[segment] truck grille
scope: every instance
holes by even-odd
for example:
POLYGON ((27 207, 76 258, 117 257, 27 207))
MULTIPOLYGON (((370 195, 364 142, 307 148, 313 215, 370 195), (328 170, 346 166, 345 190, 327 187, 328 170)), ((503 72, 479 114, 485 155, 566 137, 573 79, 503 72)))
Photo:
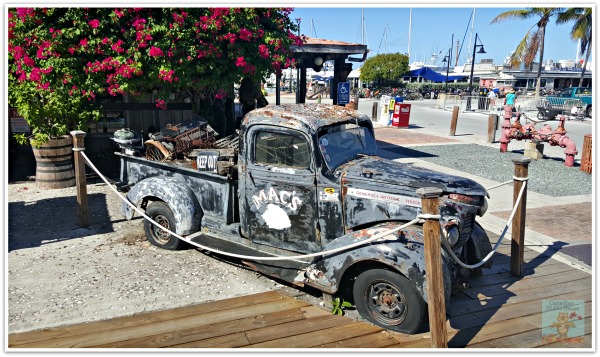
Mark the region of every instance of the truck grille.
POLYGON ((460 248, 470 238, 475 220, 475 214, 471 213, 472 214, 466 214, 462 216, 462 220, 460 228, 460 233, 459 240, 454 248, 460 248))

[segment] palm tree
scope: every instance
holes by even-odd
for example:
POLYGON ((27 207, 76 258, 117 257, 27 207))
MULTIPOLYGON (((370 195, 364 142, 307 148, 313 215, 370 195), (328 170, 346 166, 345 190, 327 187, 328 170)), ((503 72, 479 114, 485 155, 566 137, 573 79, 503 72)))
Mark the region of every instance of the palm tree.
POLYGON ((567 22, 574 21, 575 23, 570 33, 572 39, 580 41, 580 55, 585 55, 585 59, 582 67, 582 71, 579 83, 579 86, 582 87, 587 64, 591 54, 592 44, 592 8, 568 8, 567 10, 559 14, 557 18, 557 24, 562 24, 567 22))
POLYGON ((546 26, 552 17, 557 15, 564 10, 561 8, 529 8, 524 10, 512 10, 504 12, 495 17, 491 22, 492 24, 501 21, 511 19, 528 19, 532 17, 539 17, 537 22, 525 35, 525 36, 518 45, 515 51, 511 56, 510 60, 512 66, 519 66, 523 61, 526 68, 530 69, 537 53, 539 55, 539 63, 537 71, 537 79, 535 92, 535 96, 539 95, 541 79, 541 74, 543 59, 545 35, 546 26))

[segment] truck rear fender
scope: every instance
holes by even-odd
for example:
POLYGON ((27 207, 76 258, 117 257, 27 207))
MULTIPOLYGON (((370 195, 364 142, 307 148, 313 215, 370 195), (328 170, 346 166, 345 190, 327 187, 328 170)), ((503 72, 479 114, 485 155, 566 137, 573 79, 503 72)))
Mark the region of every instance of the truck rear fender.
MULTIPOLYGON (((169 207, 173 213, 176 223, 176 233, 180 235, 185 235, 190 234, 199 230, 202 216, 202 210, 192 191, 184 181, 173 177, 161 176, 146 178, 134 185, 127 195, 127 199, 136 206, 139 206, 146 201, 151 200, 160 200, 165 202, 169 207)), ((122 204, 122 214, 128 219, 132 219, 134 215, 135 211, 132 207, 125 203, 122 204)))
MULTIPOLYGON (((349 282, 363 271, 374 265, 386 267, 401 274, 412 282, 423 297, 427 301, 425 274, 425 268, 422 226, 413 225, 376 241, 345 251, 321 257, 308 267, 305 273, 305 284, 310 285, 330 294, 334 294, 341 286, 343 282, 349 282)), ((356 231, 340 237, 330 242, 323 250, 328 250, 353 244, 361 240, 365 240, 377 234, 397 227, 398 223, 385 223, 372 227, 356 231)), ((451 290, 451 275, 445 255, 442 263, 444 287, 447 301, 449 301, 451 290)))

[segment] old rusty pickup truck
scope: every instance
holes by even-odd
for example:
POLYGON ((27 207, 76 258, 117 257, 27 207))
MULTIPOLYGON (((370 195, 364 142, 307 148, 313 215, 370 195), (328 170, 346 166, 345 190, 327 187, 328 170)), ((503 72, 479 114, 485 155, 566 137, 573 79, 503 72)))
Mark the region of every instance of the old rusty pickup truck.
MULTIPOLYGON (((474 181, 384 159, 378 156, 372 123, 367 116, 353 109, 321 104, 286 104, 253 110, 244 117, 234 149, 195 149, 195 160, 163 162, 150 160, 142 155, 119 153, 121 161, 121 185, 130 202, 145 210, 149 217, 182 237, 219 251, 258 257, 295 257, 291 259, 268 261, 241 259, 248 267, 292 284, 316 288, 330 298, 337 297, 354 304, 359 314, 372 323, 394 331, 414 333, 422 329, 427 321, 427 298, 422 225, 414 224, 378 240, 338 252, 305 259, 297 255, 317 253, 348 246, 411 221, 421 212, 421 199, 416 192, 419 188, 430 187, 441 189, 443 194, 440 200, 441 230, 455 255, 468 265, 478 262, 491 251, 490 239, 474 218, 487 210, 486 190, 474 181)), ((442 252, 445 295, 448 302, 453 285, 463 284, 473 271, 459 266, 443 248, 442 252)), ((190 244, 164 232, 146 220, 144 224, 148 240, 158 247, 174 250, 190 244)), ((133 217, 135 210, 125 203, 122 211, 128 219, 133 217)), ((491 267, 490 259, 483 267, 491 267)))

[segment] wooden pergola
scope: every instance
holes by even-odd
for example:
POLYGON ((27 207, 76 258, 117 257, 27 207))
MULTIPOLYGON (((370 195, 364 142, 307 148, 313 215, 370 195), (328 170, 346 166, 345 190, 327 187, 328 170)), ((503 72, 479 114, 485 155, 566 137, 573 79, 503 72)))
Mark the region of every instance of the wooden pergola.
MULTIPOLYGON (((305 43, 300 46, 292 46, 293 56, 297 61, 298 65, 297 70, 300 70, 298 90, 296 94, 296 103, 305 103, 306 95, 306 72, 309 67, 315 70, 320 70, 326 61, 334 60, 334 74, 331 84, 332 88, 337 88, 338 82, 345 82, 349 74, 352 70, 352 63, 346 63, 346 60, 353 62, 364 62, 368 54, 368 50, 366 45, 323 39, 307 37, 305 43), (352 55, 358 55, 362 57, 349 57, 352 55)), ((280 105, 280 86, 281 74, 278 73, 276 83, 276 104, 280 105)), ((333 89, 331 97, 335 106, 337 103, 337 91, 333 89)))

